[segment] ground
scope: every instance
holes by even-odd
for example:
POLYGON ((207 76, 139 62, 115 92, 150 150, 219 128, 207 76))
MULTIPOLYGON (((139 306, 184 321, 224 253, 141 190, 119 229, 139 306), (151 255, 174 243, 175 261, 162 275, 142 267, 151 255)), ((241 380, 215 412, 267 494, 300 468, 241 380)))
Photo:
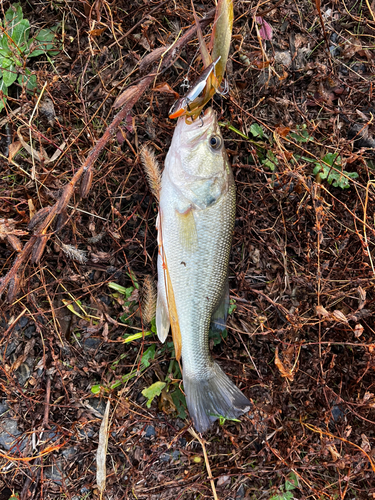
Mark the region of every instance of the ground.
MULTIPOLYGON (((23 499, 100 498, 96 460, 102 417, 110 400, 105 499, 183 499, 214 498, 213 482, 218 499, 366 499, 375 497, 375 450, 374 215, 374 134, 375 3, 344 0, 311 3, 306 0, 256 3, 236 0, 232 46, 227 68, 228 96, 215 96, 213 104, 220 120, 237 187, 237 211, 229 274, 232 304, 227 336, 211 338, 212 355, 253 403, 253 409, 239 421, 219 421, 203 436, 207 459, 197 438, 191 435, 172 344, 160 345, 152 329, 157 250, 155 224, 158 206, 148 186, 139 155, 142 146, 150 146, 162 166, 176 123, 167 114, 186 77, 192 82, 201 69, 195 36, 182 44, 166 69, 159 49, 156 66, 139 65, 149 53, 181 39, 195 21, 187 0, 94 2, 22 1, 23 16, 31 22, 31 39, 42 29, 56 27, 56 52, 25 59, 20 74, 28 67, 37 78, 37 91, 29 92, 17 82, 9 87, 7 105, 0 115, 0 275, 4 291, 0 300, 0 500, 8 500, 13 492, 23 499), (104 146, 83 180, 85 198, 73 178, 102 138, 104 146), (115 110, 114 103, 128 88, 156 74, 159 66, 163 73, 152 77, 128 109, 129 91, 115 110), (151 401, 141 393, 157 381, 164 390, 151 401), (126 111, 119 129, 106 130, 125 102, 126 111), (62 208, 42 233, 48 206, 62 208), (33 214, 46 207, 44 212, 29 226, 33 214), (209 480, 205 462, 209 463, 213 480, 209 480)), ((215 5, 205 0, 195 6, 201 18, 215 5)), ((1 19, 11 3, 1 3, 1 19)), ((204 32, 209 35, 213 26, 209 23, 204 32)))

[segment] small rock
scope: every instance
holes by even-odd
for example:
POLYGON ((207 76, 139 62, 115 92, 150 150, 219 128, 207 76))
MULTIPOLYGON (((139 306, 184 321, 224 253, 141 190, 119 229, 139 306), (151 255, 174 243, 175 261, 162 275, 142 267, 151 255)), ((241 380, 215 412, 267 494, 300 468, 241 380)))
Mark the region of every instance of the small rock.
POLYGON ((101 338, 93 337, 89 337, 83 341, 83 347, 86 349, 90 349, 94 350, 98 349, 101 343, 102 343, 102 339, 101 338))
POLYGON ((245 489, 244 484, 241 484, 236 493, 236 500, 240 500, 244 498, 245 494, 245 489))
MULTIPOLYGON (((44 469, 44 473, 46 478, 49 479, 58 484, 62 484, 63 475, 62 474, 62 465, 60 460, 56 465, 52 465, 51 467, 45 466, 44 469)), ((64 483, 66 484, 67 482, 65 479, 64 483)))
POLYGON ((71 446, 63 450, 62 453, 63 457, 68 460, 72 459, 77 453, 77 451, 78 451, 76 447, 71 446))
POLYGON ((90 427, 86 426, 85 428, 78 429, 78 437, 81 439, 91 439, 95 434, 94 430, 90 427))
POLYGON ((56 116, 53 102, 50 98, 46 97, 44 97, 39 104, 39 111, 46 117, 48 122, 51 127, 52 125, 53 127, 56 116))
POLYGON ((169 462, 170 458, 171 458, 169 454, 167 453, 162 453, 160 456, 160 460, 163 462, 169 462))
POLYGON ((342 409, 342 407, 338 405, 334 405, 331 410, 332 418, 334 422, 336 422, 342 419, 345 415, 345 414, 342 409))
POLYGON ((177 450, 173 450, 175 451, 166 452, 161 454, 160 458, 162 462, 168 462, 171 460, 178 460, 180 457, 180 452, 177 450))
POLYGON ((110 305, 113 299, 109 296, 106 295, 104 296, 105 295, 101 296, 100 295, 99 300, 102 302, 107 305, 110 305))
POLYGON ((288 67, 290 66, 292 62, 292 58, 290 52, 288 51, 285 51, 281 52, 276 52, 275 55, 275 60, 276 62, 285 66, 288 67))
POLYGON ((9 418, 5 418, 0 421, 0 447, 8 451, 10 450, 15 451, 18 449, 21 450, 25 448, 26 444, 26 439, 19 439, 22 434, 18 427, 17 420, 9 418))
POLYGON ((92 397, 93 398, 89 398, 86 400, 87 404, 87 408, 90 409, 90 407, 95 411, 99 413, 103 417, 106 409, 106 402, 98 398, 92 397))
POLYGON ((156 432, 154 427, 150 425, 151 426, 147 426, 146 431, 145 437, 148 438, 149 438, 156 435, 156 432))
POLYGON ((8 405, 7 404, 6 400, 2 400, 4 401, 0 401, 0 416, 7 412, 9 409, 8 405))
POLYGON ((35 331, 36 329, 35 324, 33 324, 29 326, 24 330, 24 336, 28 339, 30 339, 35 331))
POLYGON ((61 434, 56 430, 56 427, 52 427, 50 431, 48 431, 44 432, 44 436, 43 437, 50 442, 54 442, 61 438, 61 434))
POLYGON ((224 476, 220 476, 217 481, 217 487, 224 486, 230 483, 230 476, 226 475, 222 475, 224 476))
POLYGON ((21 329, 26 327, 29 322, 29 320, 26 316, 22 316, 17 323, 14 328, 14 331, 18 331, 21 329))
POLYGON ((18 341, 14 340, 9 343, 6 349, 5 356, 8 358, 14 353, 19 343, 18 341))
POLYGON ((24 363, 23 362, 15 372, 18 382, 21 386, 24 386, 29 378, 30 378, 32 371, 27 362, 24 363))

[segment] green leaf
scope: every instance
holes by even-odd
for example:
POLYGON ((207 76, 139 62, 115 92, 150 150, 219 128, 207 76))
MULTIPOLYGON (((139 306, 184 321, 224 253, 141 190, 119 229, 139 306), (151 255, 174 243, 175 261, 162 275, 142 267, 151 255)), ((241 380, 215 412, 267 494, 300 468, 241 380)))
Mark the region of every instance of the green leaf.
POLYGON ((136 376, 137 376, 138 372, 139 371, 135 370, 134 371, 121 377, 121 379, 111 384, 110 389, 113 390, 125 383, 136 376))
POLYGON ((35 37, 35 38, 29 46, 30 50, 28 57, 35 57, 47 53, 51 55, 56 55, 60 51, 55 50, 58 46, 56 39, 56 32, 59 28, 59 25, 55 26, 56 27, 42 29, 35 37))
POLYGON ((27 19, 23 19, 15 25, 10 33, 9 33, 12 39, 15 44, 19 49, 23 46, 26 48, 27 46, 27 42, 29 38, 30 28, 30 24, 28 20, 27 19))
POLYGON ((150 366, 150 360, 152 360, 156 357, 155 356, 156 345, 155 344, 151 346, 143 353, 142 357, 141 362, 144 366, 146 368, 150 366))
POLYGON ((25 73, 25 75, 19 75, 17 80, 21 87, 27 86, 26 87, 26 89, 32 92, 33 91, 37 88, 37 79, 36 75, 30 73, 32 72, 26 68, 25 73))
MULTIPOLYGON (((6 56, 4 57, 11 55, 11 52, 8 46, 8 39, 6 35, 4 34, 2 34, 0 38, 0 56, 6 56)), ((0 33, 1 35, 1 31, 0 33)))
POLYGON ((306 124, 301 125, 303 126, 297 126, 297 130, 295 133, 293 132, 289 134, 294 140, 301 143, 305 143, 310 141, 313 139, 308 133, 306 124))
POLYGON ((346 189, 350 188, 350 184, 349 179, 354 179, 359 177, 358 172, 347 172, 343 170, 341 157, 336 153, 327 153, 322 160, 322 164, 317 162, 315 167, 313 171, 314 176, 319 174, 321 180, 327 179, 327 182, 335 187, 339 187, 342 189, 346 189))
POLYGON ((285 491, 289 491, 294 490, 297 486, 298 488, 298 479, 297 475, 293 472, 289 474, 288 478, 285 483, 285 491))
POLYGON ((127 273, 130 278, 134 284, 134 287, 137 289, 139 289, 139 286, 136 276, 133 271, 129 271, 129 273, 127 273))
POLYGON ((142 338, 153 334, 153 332, 149 331, 147 331, 143 333, 141 332, 137 332, 139 333, 124 336, 124 343, 128 343, 142 338))
POLYGON ((110 282, 109 284, 108 282, 108 287, 124 295, 128 299, 134 290, 134 287, 130 287, 126 288, 116 283, 112 282, 110 282))
POLYGON ((228 315, 231 315, 234 311, 235 309, 236 311, 237 307, 235 299, 230 299, 230 301, 228 309, 228 315))
POLYGON ((6 11, 5 16, 5 22, 6 26, 3 27, 8 27, 12 28, 12 27, 23 19, 22 7, 21 7, 20 3, 15 3, 6 11))
POLYGON ((339 153, 328 153, 323 157, 322 161, 327 164, 331 166, 332 166, 336 163, 338 164, 336 165, 341 165, 341 157, 337 154, 339 153))
POLYGON ((243 133, 228 122, 218 122, 219 126, 226 127, 228 127, 228 129, 234 132, 244 139, 249 140, 249 137, 245 134, 243 133))
POLYGON ((5 70, 4 66, 2 69, 3 77, 4 84, 8 87, 9 87, 14 83, 17 78, 18 73, 16 69, 16 67, 12 62, 5 70))
POLYGON ((284 493, 281 492, 278 494, 271 497, 270 500, 293 500, 293 494, 289 491, 288 491, 284 493))
POLYGON ((263 165, 267 167, 273 172, 274 172, 278 163, 278 161, 276 157, 272 151, 267 151, 267 157, 262 162, 263 165))
POLYGON ((213 341, 214 346, 219 345, 222 341, 223 339, 227 338, 227 330, 225 329, 222 331, 217 328, 214 327, 210 329, 209 334, 209 339, 212 339, 213 341))
POLYGON ((176 408, 177 412, 179 418, 184 419, 187 417, 187 406, 185 397, 179 387, 178 387, 171 393, 171 397, 174 404, 176 408))
POLYGON ((0 82, 0 96, 2 91, 2 97, 0 97, 0 113, 2 109, 4 109, 6 102, 7 88, 4 83, 3 79, 1 77, 0 82))
POLYGON ((0 91, 1 91, 6 95, 8 95, 8 91, 7 87, 4 82, 1 75, 1 71, 0 73, 0 91))
POLYGON ((149 409, 154 398, 160 395, 162 391, 166 386, 166 384, 167 383, 158 381, 142 391, 142 395, 148 399, 146 405, 149 409))
POLYGON ((96 385, 92 386, 91 391, 93 394, 97 394, 100 393, 101 389, 101 385, 97 384, 99 385, 96 385))
POLYGON ((253 123, 250 128, 250 130, 251 134, 255 137, 263 138, 264 136, 264 132, 260 125, 256 124, 258 123, 253 123))

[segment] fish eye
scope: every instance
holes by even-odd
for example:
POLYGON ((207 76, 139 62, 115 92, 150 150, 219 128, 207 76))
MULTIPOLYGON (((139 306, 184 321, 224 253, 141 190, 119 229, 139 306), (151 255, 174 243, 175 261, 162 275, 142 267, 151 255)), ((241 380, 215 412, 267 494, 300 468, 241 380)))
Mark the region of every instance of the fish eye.
POLYGON ((216 135, 212 135, 209 140, 209 143, 212 149, 217 150, 221 147, 221 145, 222 141, 220 137, 216 135))

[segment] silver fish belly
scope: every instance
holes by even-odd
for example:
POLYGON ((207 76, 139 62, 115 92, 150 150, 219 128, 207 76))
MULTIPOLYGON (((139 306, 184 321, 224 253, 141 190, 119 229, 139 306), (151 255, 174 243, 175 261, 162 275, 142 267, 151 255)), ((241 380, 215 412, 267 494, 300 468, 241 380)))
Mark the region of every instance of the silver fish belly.
POLYGON ((167 157, 162 178, 158 224, 158 297, 156 319, 157 332, 161 341, 165 340, 171 323, 177 358, 181 347, 183 370, 183 380, 188 409, 196 429, 203 433, 218 417, 235 418, 250 409, 250 402, 210 357, 208 336, 211 322, 223 328, 228 307, 228 289, 227 285, 229 257, 235 216, 235 188, 233 176, 227 157, 214 110, 209 108, 202 120, 186 123, 183 117, 179 119, 167 157))

